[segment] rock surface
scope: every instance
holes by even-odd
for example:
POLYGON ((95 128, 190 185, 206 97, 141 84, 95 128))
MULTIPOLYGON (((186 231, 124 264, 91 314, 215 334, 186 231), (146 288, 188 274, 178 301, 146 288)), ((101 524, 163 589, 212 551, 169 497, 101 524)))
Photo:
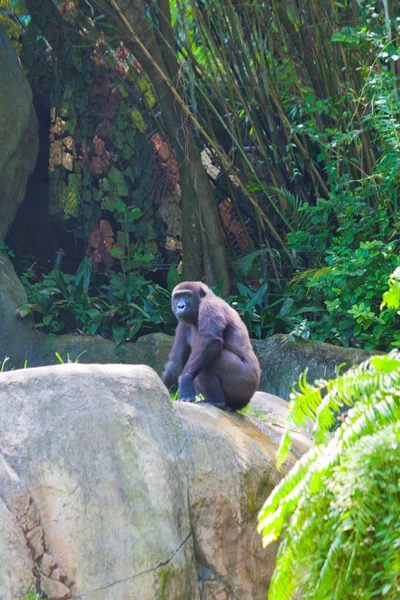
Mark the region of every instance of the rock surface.
POLYGON ((261 366, 261 389, 284 399, 289 400, 292 384, 297 382, 301 374, 308 368, 307 381, 312 382, 320 378, 335 378, 337 367, 346 362, 344 370, 367 359, 372 355, 378 353, 353 348, 349 349, 313 340, 309 341, 302 340, 290 341, 288 335, 278 334, 264 340, 252 340, 253 347, 261 366))
POLYGON ((29 316, 23 319, 17 319, 16 314, 16 309, 27 302, 25 291, 15 272, 9 257, 0 253, 0 365, 6 356, 12 358, 12 366, 22 367, 25 359, 29 358, 34 341, 33 337, 32 328, 34 324, 33 317, 29 316))
POLYGON ((212 407, 172 403, 161 381, 152 369, 144 366, 68 364, 0 373, 0 576, 0 600, 13 600, 24 595, 31 584, 41 586, 50 599, 121 600, 136 598, 143 600, 213 600, 264 600, 274 564, 275 548, 262 549, 261 538, 256 532, 256 516, 269 492, 281 476, 274 467, 277 444, 245 416, 227 414, 212 407))
POLYGON ((280 479, 275 467, 276 444, 267 442, 268 438, 252 423, 241 414, 231 415, 203 405, 177 403, 187 434, 189 452, 189 504, 198 570, 203 598, 225 597, 231 599, 265 600, 269 582, 273 572, 275 557, 274 547, 263 549, 256 528, 256 517, 266 498, 280 479), (215 596, 215 589, 220 587, 219 595, 215 596))
MULTIPOLYGON (((344 370, 369 358, 374 352, 351 348, 347 349, 316 341, 289 341, 288 335, 273 335, 265 340, 252 340, 253 347, 260 363, 262 375, 260 389, 266 392, 289 401, 292 385, 297 382, 301 373, 308 367, 308 381, 312 382, 316 379, 335 377, 336 371, 340 364, 346 363, 344 370)), ((59 363, 54 353, 57 352, 66 360, 68 353, 73 361, 81 352, 85 352, 78 360, 82 363, 90 363, 94 361, 101 363, 118 362, 133 364, 147 364, 161 374, 172 345, 172 337, 161 333, 150 334, 140 338, 134 343, 121 344, 118 348, 114 342, 97 336, 59 335, 50 340, 47 334, 37 333, 30 338, 25 356, 28 360, 30 366, 39 366, 59 363)), ((10 364, 22 366, 14 361, 10 364)), ((3 344, 0 339, 0 351, 3 344)))
POLYGON ((38 123, 32 103, 32 93, 15 51, 4 30, 0 26, 0 191, 0 241, 4 240, 18 208, 23 201, 27 179, 32 172, 34 168, 38 152, 38 123))
MULTIPOLYGON (((247 410, 246 416, 252 420, 269 438, 279 444, 281 438, 286 424, 286 419, 289 411, 288 406, 288 402, 277 396, 263 392, 256 392, 251 400, 247 410)), ((312 434, 313 422, 309 419, 304 427, 294 428, 291 435, 292 443, 292 450, 294 454, 298 458, 308 451, 312 446, 312 434)))

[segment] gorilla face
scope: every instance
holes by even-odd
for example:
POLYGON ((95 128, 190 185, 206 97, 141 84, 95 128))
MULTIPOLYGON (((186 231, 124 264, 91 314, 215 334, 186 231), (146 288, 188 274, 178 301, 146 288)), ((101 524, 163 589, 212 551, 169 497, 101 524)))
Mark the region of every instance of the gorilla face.
POLYGON ((195 324, 198 320, 198 311, 199 305, 197 300, 192 291, 188 289, 181 289, 173 293, 172 300, 172 308, 175 315, 178 320, 187 324, 195 324))

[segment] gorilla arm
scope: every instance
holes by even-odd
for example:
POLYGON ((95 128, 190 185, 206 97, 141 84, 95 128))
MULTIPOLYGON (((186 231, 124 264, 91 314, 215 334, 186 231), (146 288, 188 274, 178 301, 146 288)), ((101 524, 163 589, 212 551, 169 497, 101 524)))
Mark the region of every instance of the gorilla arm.
POLYGON ((187 339, 188 327, 182 323, 179 323, 176 330, 174 341, 169 357, 161 377, 164 384, 168 388, 177 380, 188 359, 190 352, 190 347, 187 339))
POLYGON ((195 397, 195 389, 194 380, 199 372, 214 362, 222 352, 223 346, 223 333, 224 327, 219 316, 213 314, 212 306, 206 306, 206 301, 204 301, 204 310, 201 308, 199 312, 199 328, 193 344, 192 351, 188 360, 182 372, 179 384, 179 396, 181 400, 188 401, 194 401, 195 397))

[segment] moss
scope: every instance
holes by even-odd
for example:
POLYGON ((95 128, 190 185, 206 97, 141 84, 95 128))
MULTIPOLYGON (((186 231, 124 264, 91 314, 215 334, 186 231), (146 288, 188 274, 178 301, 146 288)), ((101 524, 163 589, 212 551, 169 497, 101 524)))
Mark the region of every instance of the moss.
POLYGON ((271 491, 272 487, 268 476, 263 477, 263 478, 259 483, 256 490, 249 484, 250 473, 244 474, 244 479, 246 483, 247 493, 247 507, 246 507, 248 515, 251 517, 258 514, 271 491))
POLYGON ((147 74, 143 72, 139 73, 133 68, 129 68, 127 79, 136 86, 140 91, 142 93, 149 108, 153 108, 156 102, 154 91, 151 81, 147 74))
POLYGON ((259 507, 254 490, 251 487, 248 491, 248 499, 247 497, 248 503, 248 507, 247 505, 248 510, 248 514, 251 516, 257 512, 258 512, 260 507, 259 507))
POLYGON ((138 109, 134 109, 131 111, 131 115, 132 119, 139 130, 140 132, 145 133, 146 129, 146 125, 143 118, 141 114, 138 109))
POLYGON ((158 569, 158 575, 161 585, 161 596, 162 600, 166 600, 167 598, 167 594, 168 582, 171 575, 171 566, 167 565, 162 567, 158 569))

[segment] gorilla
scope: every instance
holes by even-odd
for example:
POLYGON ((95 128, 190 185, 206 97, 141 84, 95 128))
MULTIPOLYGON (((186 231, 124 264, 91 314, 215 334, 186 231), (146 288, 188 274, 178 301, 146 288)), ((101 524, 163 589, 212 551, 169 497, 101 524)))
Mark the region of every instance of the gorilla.
POLYGON ((205 398, 204 402, 222 409, 233 411, 242 409, 247 405, 259 385, 260 377, 260 367, 252 348, 248 332, 238 313, 223 300, 215 295, 210 288, 201 282, 184 282, 176 286, 172 293, 172 309, 179 323, 176 330, 173 346, 162 376, 163 383, 168 387, 179 377, 179 401, 194 402, 196 394, 201 393, 205 398))

